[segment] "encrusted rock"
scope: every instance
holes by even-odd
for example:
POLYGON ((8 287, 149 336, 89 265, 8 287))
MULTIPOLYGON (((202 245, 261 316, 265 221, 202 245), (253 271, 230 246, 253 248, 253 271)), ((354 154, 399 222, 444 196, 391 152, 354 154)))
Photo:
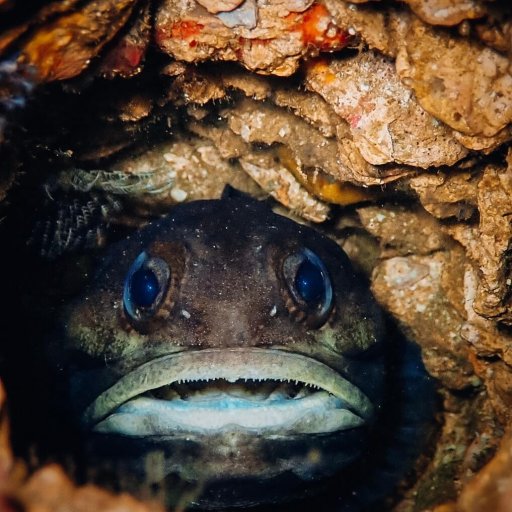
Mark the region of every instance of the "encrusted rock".
POLYGON ((449 26, 456 25, 466 19, 474 19, 482 17, 487 13, 485 2, 481 0, 404 0, 415 13, 426 22, 433 25, 442 25, 449 26))
POLYGON ((21 48, 21 61, 34 66, 40 79, 44 81, 62 80, 71 78, 77 75, 87 67, 91 59, 99 54, 102 49, 116 34, 123 26, 131 15, 136 4, 136 0, 122 0, 114 3, 109 0, 95 0, 84 5, 82 9, 62 16, 53 21, 38 28, 32 36, 21 48))
POLYGON ((462 493, 458 503, 457 512, 487 512, 492 510, 494 512, 509 512, 512 499, 512 437, 509 431, 503 440, 499 449, 496 455, 493 459, 465 488, 462 493))
POLYGON ((236 108, 223 111, 223 115, 227 118, 229 128, 247 143, 262 143, 268 145, 276 143, 290 147, 298 163, 307 168, 321 167, 325 171, 339 179, 343 179, 343 168, 337 158, 337 145, 334 139, 327 139, 313 127, 285 110, 276 108, 266 104, 259 104, 247 99, 238 103, 236 108))
POLYGON ((175 140, 171 142, 163 142, 135 157, 120 158, 113 162, 108 170, 88 171, 76 169, 63 171, 58 180, 60 186, 66 190, 83 191, 100 191, 119 197, 128 199, 140 211, 165 212, 173 205, 186 199, 194 200, 220 197, 226 183, 242 191, 255 196, 261 195, 257 186, 247 176, 238 164, 229 162, 221 157, 217 149, 207 141, 198 138, 185 141, 175 140))
MULTIPOLYGON (((496 324, 496 315, 500 310, 497 305, 483 312, 478 299, 492 297, 486 287, 489 280, 505 262, 498 256, 500 248, 498 235, 502 234, 507 241, 506 231, 511 225, 494 227, 487 233, 486 228, 464 223, 441 225, 425 213, 393 208, 364 207, 358 210, 363 225, 380 240, 382 261, 374 269, 373 288, 376 296, 400 321, 422 347, 425 363, 430 373, 438 378, 448 389, 459 389, 483 384, 498 419, 504 424, 509 421, 512 402, 511 356, 509 348, 512 342, 511 335, 496 324), (465 243, 466 254, 460 245, 454 243, 448 236, 458 232, 471 233, 473 244, 465 243), (481 258, 478 262, 474 253, 481 258)), ((490 215, 494 222, 499 222, 503 215, 490 215)), ((501 290, 499 281, 493 281, 497 293, 501 290)), ((494 207, 505 204, 495 197, 494 207)), ((498 193, 500 189, 484 186, 487 192, 493 190, 498 193)), ((485 212, 481 222, 487 222, 485 212)))
POLYGON ((326 5, 338 25, 352 35, 356 36, 370 48, 375 49, 388 56, 395 56, 398 42, 403 38, 403 33, 406 29, 409 18, 408 11, 396 5, 387 5, 386 10, 382 9, 383 2, 376 3, 372 2, 356 5, 357 2, 349 2, 333 0, 325 0, 326 5))
POLYGON ((322 63, 309 67, 306 77, 307 87, 318 93, 331 105, 335 112, 348 122, 353 142, 365 160, 372 165, 381 165, 395 163, 426 168, 431 166, 452 165, 467 154, 467 150, 457 142, 449 129, 426 112, 418 105, 411 91, 400 82, 391 61, 377 54, 367 52, 348 58, 322 63))
POLYGON ((492 137, 505 128, 512 120, 512 76, 509 58, 471 40, 460 38, 455 40, 447 32, 437 31, 415 19, 411 24, 403 45, 399 51, 396 64, 399 78, 412 88, 421 106, 431 114, 453 128, 467 135, 492 137))
POLYGON ((460 512, 454 502, 445 502, 455 499, 464 486, 482 467, 489 459, 496 448, 497 440, 501 434, 500 426, 496 424, 494 416, 484 393, 478 393, 470 398, 463 399, 449 392, 441 391, 444 412, 443 421, 433 454, 414 486, 406 492, 406 496, 394 510, 396 512, 422 511, 443 512, 460 512), (436 507, 441 502, 445 504, 436 507))
POLYGON ((491 3, 487 6, 490 12, 488 17, 480 22, 474 23, 475 33, 478 38, 484 43, 501 52, 509 52, 512 48, 512 31, 511 6, 503 4, 498 6, 491 3))
POLYGON ((151 33, 151 3, 147 0, 142 2, 138 9, 137 15, 131 26, 127 32, 117 39, 113 47, 108 50, 102 59, 99 71, 99 75, 109 78, 113 78, 118 76, 125 77, 131 77, 141 72, 143 66, 143 62, 150 43, 151 33))
POLYGON ((275 162, 271 155, 265 154, 260 155, 249 155, 240 159, 240 164, 245 171, 266 191, 280 203, 292 212, 297 215, 313 222, 322 222, 326 220, 329 214, 330 209, 328 205, 310 195, 288 171, 287 169, 275 162))
POLYGON ((211 13, 215 14, 220 12, 231 11, 239 6, 244 0, 196 0, 198 4, 202 5, 204 7, 211 13))
POLYGON ((466 248, 468 255, 475 263, 479 276, 479 284, 473 306, 476 312, 485 317, 499 320, 508 324, 512 323, 512 307, 509 301, 509 293, 511 282, 511 277, 509 264, 510 242, 512 235, 512 226, 508 217, 512 214, 511 206, 512 192, 512 176, 510 168, 506 169, 500 168, 490 165, 484 171, 478 183, 477 192, 477 199, 479 214, 479 226, 454 225, 446 229, 466 248))
POLYGON ((453 246, 447 251, 448 239, 428 216, 390 208, 369 207, 358 210, 363 225, 380 239, 384 260, 374 269, 373 290, 378 300, 400 320, 422 348, 424 360, 429 372, 450 389, 463 389, 479 383, 468 360, 468 345, 460 335, 460 326, 465 321, 461 312, 463 297, 461 293, 452 304, 449 288, 462 289, 464 255, 462 250, 453 246))
POLYGON ((411 187, 418 193, 423 207, 432 215, 440 219, 445 219, 454 218, 458 220, 469 220, 474 216, 477 210, 477 186, 480 178, 478 173, 474 171, 452 171, 448 173, 440 172, 434 174, 426 173, 411 178, 410 183, 411 187))
POLYGON ((216 60, 238 61, 249 69, 260 73, 287 76, 295 71, 301 58, 308 54, 341 49, 349 43, 350 35, 339 28, 328 11, 322 3, 282 1, 259 2, 248 0, 228 13, 212 14, 194 2, 178 3, 168 0, 160 5, 156 17, 156 42, 163 50, 176 59, 191 62, 209 59, 216 60))
POLYGON ((39 470, 23 485, 12 496, 25 512, 79 512, 87 510, 96 510, 104 512, 163 512, 165 508, 155 503, 143 503, 126 494, 116 495, 91 485, 77 486, 73 483, 60 467, 56 465, 48 465, 39 470))

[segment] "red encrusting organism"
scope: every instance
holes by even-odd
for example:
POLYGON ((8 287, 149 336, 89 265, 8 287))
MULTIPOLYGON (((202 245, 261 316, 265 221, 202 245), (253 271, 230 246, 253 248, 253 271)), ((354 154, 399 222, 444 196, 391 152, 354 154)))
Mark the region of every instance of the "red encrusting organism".
POLYGON ((320 51, 334 51, 346 47, 352 38, 348 33, 336 25, 335 21, 325 6, 318 4, 313 4, 309 9, 297 16, 297 22, 296 29, 301 31, 304 43, 314 46, 320 51))

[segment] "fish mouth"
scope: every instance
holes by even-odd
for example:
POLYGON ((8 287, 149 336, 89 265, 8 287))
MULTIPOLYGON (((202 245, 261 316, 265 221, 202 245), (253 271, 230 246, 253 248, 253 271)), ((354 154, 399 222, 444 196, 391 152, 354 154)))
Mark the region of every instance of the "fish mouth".
POLYGON ((99 396, 84 412, 83 423, 95 432, 137 437, 158 436, 171 436, 179 434, 213 434, 233 431, 271 435, 310 434, 323 434, 352 429, 366 425, 373 418, 373 405, 367 396, 357 387, 326 364, 307 356, 279 349, 245 348, 209 349, 181 352, 160 357, 143 364, 124 376, 99 396))

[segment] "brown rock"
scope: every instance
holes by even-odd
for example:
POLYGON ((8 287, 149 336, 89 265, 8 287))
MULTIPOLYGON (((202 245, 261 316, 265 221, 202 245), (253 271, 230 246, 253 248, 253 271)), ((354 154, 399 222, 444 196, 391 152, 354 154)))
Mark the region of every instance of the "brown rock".
POLYGON ((307 68, 306 83, 308 88, 318 93, 330 104, 337 114, 348 122, 353 142, 365 160, 372 165, 380 165, 394 163, 426 168, 431 166, 452 165, 466 155, 467 151, 454 138, 450 130, 424 111, 417 103, 410 90, 403 86, 397 76, 392 62, 374 53, 366 52, 351 58, 333 60, 327 64, 321 63, 307 68))
POLYGON ((306 168, 320 167, 326 172, 340 179, 343 175, 343 168, 337 158, 337 145, 335 140, 326 138, 318 131, 300 118, 285 110, 263 103, 258 103, 248 99, 244 99, 237 104, 235 108, 223 111, 223 116, 227 118, 229 128, 247 143, 262 143, 268 145, 276 143, 283 144, 289 147, 295 156, 297 163, 306 168))
POLYGON ((508 218, 511 213, 511 200, 512 188, 511 173, 509 168, 505 169, 490 165, 485 170, 478 183, 477 192, 477 199, 479 214, 479 226, 454 225, 445 229, 466 248, 469 257, 478 269, 479 283, 473 307, 478 314, 504 322, 512 323, 512 308, 508 299, 508 291, 510 287, 510 279, 507 258, 512 232, 512 227, 508 218))
POLYGON ((163 507, 156 504, 139 502, 127 494, 117 496, 99 488, 91 485, 76 487, 59 466, 55 465, 48 465, 37 471, 18 492, 16 497, 26 512, 85 512, 93 510, 105 512, 163 512, 163 507))
POLYGON ((256 100, 264 100, 270 97, 274 90, 274 84, 270 83, 266 77, 259 75, 250 74, 238 71, 233 72, 229 69, 219 77, 224 87, 242 92, 246 96, 256 100))
POLYGON ((211 13, 215 14, 224 11, 231 11, 240 5, 244 0, 196 0, 198 4, 202 5, 205 8, 211 13))
POLYGON ((466 19, 473 19, 482 17, 487 13, 484 1, 476 0, 403 0, 408 4, 415 14, 419 16, 424 21, 432 25, 438 25, 451 26, 459 23, 466 19))
POLYGON ((510 512, 512 504, 512 437, 510 431, 504 438, 496 455, 490 463, 466 486, 461 495, 458 504, 457 511, 464 512, 510 512))
POLYGON ((461 399, 458 395, 442 390, 441 395, 443 402, 443 421, 435 447, 428 464, 413 487, 406 491, 406 498, 393 510, 397 512, 423 511, 442 512, 458 512, 459 509, 454 501, 467 480, 473 476, 489 459, 496 447, 497 439, 501 433, 493 417, 493 412, 488 403, 485 392, 481 392, 469 399, 461 399))
POLYGON ((512 21, 511 16, 512 12, 510 4, 501 3, 497 5, 491 3, 487 6, 490 13, 488 17, 479 22, 473 23, 476 35, 484 44, 488 45, 497 50, 503 52, 509 52, 512 48, 512 21))
POLYGON ((478 384, 468 359, 468 346, 459 333, 464 320, 462 300, 462 294, 454 297, 448 290, 462 288, 464 256, 462 249, 452 246, 448 251, 448 245, 440 229, 432 218, 390 208, 359 208, 358 213, 365 228, 378 237, 381 244, 383 261, 375 268, 372 281, 372 288, 376 297, 404 326, 406 330, 421 347, 425 364, 430 374, 436 377, 449 389, 464 389, 478 384), (456 305, 449 299, 455 299, 456 305))
POLYGON ((417 20, 412 22, 403 45, 400 49, 397 57, 396 66, 400 79, 413 89, 421 106, 431 114, 453 128, 467 135, 492 137, 505 128, 512 120, 512 77, 509 59, 502 55, 471 40, 453 38, 446 32, 435 30, 417 20))
POLYGON ((381 241, 382 257, 387 258, 397 256, 407 256, 413 254, 428 255, 446 248, 449 243, 449 237, 443 233, 435 219, 419 209, 412 211, 404 208, 396 207, 381 208, 375 205, 358 209, 359 218, 367 230, 381 241))
POLYGON ((174 105, 179 105, 192 103, 202 105, 212 101, 224 98, 226 95, 226 91, 219 77, 196 70, 193 66, 178 62, 174 62, 165 68, 165 74, 176 77, 171 86, 168 93, 168 99, 172 101, 174 105))
POLYGON ((338 139, 338 152, 340 161, 343 163, 346 170, 346 175, 338 178, 365 186, 381 185, 398 180, 415 172, 411 167, 396 165, 391 164, 383 166, 375 166, 370 164, 363 157, 355 142, 348 137, 344 136, 346 130, 345 126, 339 126, 337 131, 338 139))
POLYGON ((22 46, 20 60, 35 67, 41 80, 45 81, 64 80, 74 77, 84 70, 90 62, 124 25, 133 11, 137 0, 122 0, 114 3, 110 0, 94 0, 85 4, 83 8, 78 11, 61 16, 54 21, 38 28, 29 40, 22 46))
POLYGON ((455 131, 453 133, 457 141, 467 148, 472 150, 481 151, 485 154, 490 153, 506 142, 510 141, 512 138, 512 126, 509 125, 500 131, 495 135, 491 137, 479 136, 471 136, 455 131))
POLYGON ((249 154, 240 158, 240 164, 246 173, 250 176, 270 195, 294 214, 307 220, 314 222, 322 222, 326 220, 329 214, 330 210, 329 206, 311 195, 307 191, 292 174, 290 174, 286 168, 276 162, 271 154, 249 154))
POLYGON ((177 59, 189 62, 209 60, 237 61, 249 69, 260 73, 287 76, 295 71, 301 58, 308 54, 341 49, 348 44, 350 37, 336 25, 335 21, 322 3, 280 1, 276 0, 259 4, 248 0, 231 12, 214 15, 203 9, 199 9, 193 4, 185 4, 168 1, 162 3, 156 15, 156 42, 167 53, 177 59))
POLYGON ((410 185, 418 194, 423 207, 432 215, 440 219, 454 218, 458 220, 468 220, 477 212, 477 188, 479 180, 479 174, 469 171, 456 172, 452 171, 448 173, 440 172, 435 174, 425 173, 415 176, 410 179, 410 185))
POLYGON ((113 78, 117 76, 125 77, 130 77, 139 73, 142 69, 145 56, 149 46, 151 34, 151 20, 150 1, 146 0, 139 6, 136 18, 127 32, 117 39, 114 46, 110 48, 102 58, 98 73, 107 78, 113 78))
MULTIPOLYGON (((19 37, 26 33, 33 25, 41 25, 45 23, 55 15, 66 13, 72 10, 72 9, 80 0, 65 0, 57 2, 52 2, 44 6, 27 20, 21 23, 4 30, 0 34, 0 55, 9 50, 12 44, 17 41, 19 37)), ((1 2, 0 4, 0 13, 1 11, 1 2)), ((8 1, 6 5, 10 5, 8 1)))
POLYGON ((321 96, 290 88, 281 88, 273 91, 272 99, 278 106, 290 108, 299 117, 305 120, 317 129, 320 133, 326 137, 334 137, 337 133, 337 129, 340 124, 344 124, 343 120, 336 114, 332 108, 321 96))
POLYGON ((407 21, 409 17, 408 11, 395 5, 385 5, 384 2, 379 3, 373 2, 364 3, 332 0, 325 0, 325 4, 339 26, 350 34, 359 38, 370 48, 375 49, 392 58, 396 55, 398 42, 403 38, 403 34, 407 27, 407 21))
POLYGON ((13 467, 14 459, 10 444, 10 428, 7 411, 7 403, 5 391, 2 383, 0 381, 0 488, 4 486, 13 467))

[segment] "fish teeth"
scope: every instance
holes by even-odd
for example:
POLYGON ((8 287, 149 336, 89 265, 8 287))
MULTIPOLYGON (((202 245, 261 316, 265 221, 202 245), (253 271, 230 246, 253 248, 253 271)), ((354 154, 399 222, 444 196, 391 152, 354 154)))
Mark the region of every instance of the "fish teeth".
POLYGON ((300 391, 295 395, 294 399, 299 399, 304 398, 310 395, 310 393, 305 385, 304 387, 302 387, 300 391))
POLYGON ((304 398, 322 389, 315 384, 292 378, 269 379, 254 377, 225 378, 221 379, 207 377, 200 379, 191 379, 181 378, 168 385, 169 390, 163 389, 155 394, 160 398, 166 400, 193 400, 197 401, 219 399, 223 396, 259 401, 266 400, 290 400, 304 398))

